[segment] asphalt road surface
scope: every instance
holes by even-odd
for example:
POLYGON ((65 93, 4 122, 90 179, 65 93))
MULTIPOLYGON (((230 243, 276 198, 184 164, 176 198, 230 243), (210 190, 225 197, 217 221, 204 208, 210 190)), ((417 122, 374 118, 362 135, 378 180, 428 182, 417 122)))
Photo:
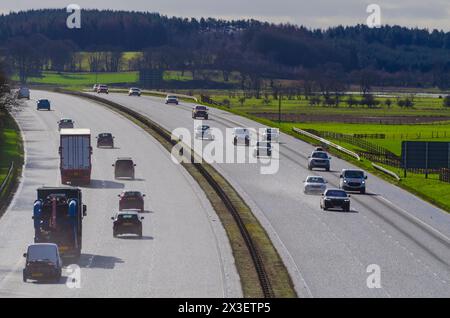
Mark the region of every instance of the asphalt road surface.
MULTIPOLYGON (((185 170, 171 161, 169 153, 144 131, 123 117, 101 106, 83 99, 46 92, 32 91, 32 100, 25 102, 13 113, 23 131, 26 153, 26 163, 21 184, 9 208, 0 220, 0 297, 242 297, 242 291, 228 240, 219 220, 202 190, 185 170), (62 280, 56 284, 22 282, 23 255, 28 244, 33 243, 32 205, 36 197, 36 187, 61 185, 60 180, 58 151, 59 141, 57 122, 62 117, 73 118, 76 128, 90 128, 92 133, 93 153, 93 170, 91 186, 82 187, 84 202, 88 208, 83 227, 83 248, 80 262, 80 288, 68 288, 68 270, 64 268, 62 280), (118 208, 118 194, 124 190, 138 190, 146 194, 142 239, 127 238, 113 238, 111 217, 118 208), (117 156, 131 156, 136 164, 136 181, 114 180, 112 164, 117 156), (112 132, 115 137, 115 149, 96 149, 95 136, 101 132, 112 132), (40 98, 48 98, 52 104, 52 111, 37 111, 35 100, 40 98)), ((73 283, 69 287, 78 287, 73 283)))
MULTIPOLYGON (((450 215, 403 190, 373 175, 368 175, 366 195, 353 194, 351 198, 351 214, 335 211, 322 211, 319 206, 320 196, 302 194, 302 183, 308 175, 322 175, 328 180, 330 187, 338 187, 340 169, 353 167, 343 160, 332 158, 332 171, 307 171, 307 157, 314 148, 310 145, 282 133, 280 146, 279 171, 272 175, 260 174, 260 164, 217 163, 213 164, 241 194, 265 227, 288 267, 299 295, 306 297, 450 297, 450 215)), ((191 115, 192 104, 183 102, 178 105, 165 105, 163 99, 155 97, 129 97, 123 94, 101 95, 144 114, 171 131, 183 126, 193 132, 194 124, 191 115)), ((210 109, 210 120, 203 122, 214 128, 225 129, 239 126, 257 128, 263 126, 250 120, 216 109, 210 109)))

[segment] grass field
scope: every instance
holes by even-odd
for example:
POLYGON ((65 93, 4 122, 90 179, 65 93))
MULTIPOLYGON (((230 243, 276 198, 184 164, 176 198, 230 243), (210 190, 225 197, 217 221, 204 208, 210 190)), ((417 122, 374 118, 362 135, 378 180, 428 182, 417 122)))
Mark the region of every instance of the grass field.
MULTIPOLYGON (((34 84, 39 84, 60 86, 79 87, 92 87, 95 83, 99 83, 112 85, 117 84, 125 84, 127 83, 132 84, 138 82, 138 72, 129 72, 107 73, 59 73, 46 71, 48 72, 43 72, 43 76, 39 78, 29 78, 27 82, 34 84)), ((13 77, 13 80, 18 80, 18 77, 13 77)))
POLYGON ((0 184, 4 179, 7 173, 9 168, 12 161, 18 162, 21 156, 20 143, 20 136, 18 131, 16 131, 11 118, 0 110, 0 121, 4 126, 0 130, 0 184))
MULTIPOLYGON (((393 102, 392 107, 387 107, 384 103, 388 98, 385 97, 376 97, 382 104, 374 108, 358 106, 348 107, 346 103, 342 102, 339 107, 315 106, 309 105, 309 101, 303 96, 299 96, 301 97, 289 99, 285 97, 282 99, 281 112, 284 113, 303 114, 326 115, 342 115, 359 116, 363 115, 384 116, 450 116, 450 108, 444 108, 442 99, 430 97, 414 97, 414 107, 409 109, 399 107, 396 103, 396 98, 389 98, 393 102)), ((279 104, 278 100, 274 100, 272 96, 267 99, 246 98, 241 105, 240 99, 241 95, 237 93, 219 94, 212 95, 213 100, 220 102, 228 100, 232 108, 244 113, 277 113, 279 104)), ((356 101, 362 98, 359 96, 355 96, 356 101)), ((343 98, 344 102, 347 97, 343 98)))
POLYGON ((377 144, 385 148, 398 155, 401 153, 401 142, 404 140, 417 140, 424 141, 428 140, 437 141, 450 141, 450 122, 435 124, 399 125, 358 124, 326 123, 283 123, 282 126, 290 129, 294 126, 301 129, 313 129, 319 131, 328 131, 346 134, 385 134, 387 139, 367 139, 367 141, 377 144))

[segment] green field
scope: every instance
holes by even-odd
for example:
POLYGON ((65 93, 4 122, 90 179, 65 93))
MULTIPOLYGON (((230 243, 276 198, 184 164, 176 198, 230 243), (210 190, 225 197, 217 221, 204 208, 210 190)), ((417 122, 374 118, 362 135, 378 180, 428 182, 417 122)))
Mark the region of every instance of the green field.
MULTIPOLYGON (((319 131, 327 131, 348 134, 385 134, 387 139, 368 139, 366 140, 372 143, 377 144, 385 148, 398 155, 401 155, 401 142, 404 140, 414 140, 423 141, 427 140, 438 141, 450 141, 450 122, 434 124, 400 125, 389 125, 367 124, 354 124, 332 123, 283 123, 282 126, 288 129, 290 129, 294 126, 301 129, 313 129, 319 131)), ((353 148, 356 146, 348 146, 353 148)))
MULTIPOLYGON (((29 78, 28 82, 32 84, 38 84, 59 86, 82 87, 92 87, 95 83, 99 83, 112 85, 117 84, 135 84, 138 80, 138 72, 129 72, 107 73, 61 73, 46 71, 48 72, 43 72, 42 77, 29 78)), ((18 80, 16 75, 12 80, 18 80)))
MULTIPOLYGON (((384 104, 388 97, 376 97, 382 103, 374 108, 359 106, 348 107, 345 101, 347 97, 342 98, 343 102, 338 107, 324 106, 313 106, 309 105, 309 101, 303 96, 294 96, 290 99, 283 96, 281 107, 281 113, 300 114, 309 114, 330 116, 334 115, 365 116, 369 115, 376 116, 450 116, 450 108, 444 108, 442 99, 429 97, 414 97, 414 108, 401 108, 396 103, 396 98, 389 98, 394 103, 389 107, 384 104)), ((241 105, 240 99, 244 96, 238 92, 233 92, 226 94, 222 93, 216 94, 212 93, 213 100, 219 102, 226 100, 230 102, 230 108, 246 113, 278 113, 279 101, 270 96, 266 100, 263 95, 259 100, 253 97, 245 99, 241 105)), ((361 96, 355 96, 355 100, 360 100, 361 96)))
POLYGON ((20 143, 21 138, 18 131, 14 127, 12 120, 9 116, 0 111, 0 121, 2 125, 4 125, 2 129, 0 129, 0 184, 4 179, 7 173, 9 168, 12 161, 18 162, 21 156, 21 152, 20 143))

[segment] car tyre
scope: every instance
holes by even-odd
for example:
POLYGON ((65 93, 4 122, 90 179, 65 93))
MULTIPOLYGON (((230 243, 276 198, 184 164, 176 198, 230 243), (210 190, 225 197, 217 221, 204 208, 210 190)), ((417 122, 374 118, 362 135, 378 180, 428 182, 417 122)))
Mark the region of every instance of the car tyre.
POLYGON ((23 270, 23 282, 27 282, 27 276, 25 270, 23 270))
POLYGON ((360 194, 365 194, 366 193, 366 189, 364 188, 360 190, 360 194))

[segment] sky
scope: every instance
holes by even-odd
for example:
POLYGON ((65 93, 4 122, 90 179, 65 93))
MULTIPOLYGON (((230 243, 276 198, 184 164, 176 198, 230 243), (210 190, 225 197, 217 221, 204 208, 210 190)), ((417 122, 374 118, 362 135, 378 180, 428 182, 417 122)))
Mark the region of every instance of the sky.
POLYGON ((381 9, 381 24, 397 25, 450 31, 450 0, 296 0, 125 0, 0 0, 0 13, 41 8, 63 8, 72 3, 77 4, 83 9, 89 8, 157 12, 167 16, 196 17, 211 17, 227 19, 245 19, 249 18, 278 23, 288 23, 315 28, 326 28, 330 26, 364 24, 370 14, 365 11, 369 4, 378 4, 381 9))

